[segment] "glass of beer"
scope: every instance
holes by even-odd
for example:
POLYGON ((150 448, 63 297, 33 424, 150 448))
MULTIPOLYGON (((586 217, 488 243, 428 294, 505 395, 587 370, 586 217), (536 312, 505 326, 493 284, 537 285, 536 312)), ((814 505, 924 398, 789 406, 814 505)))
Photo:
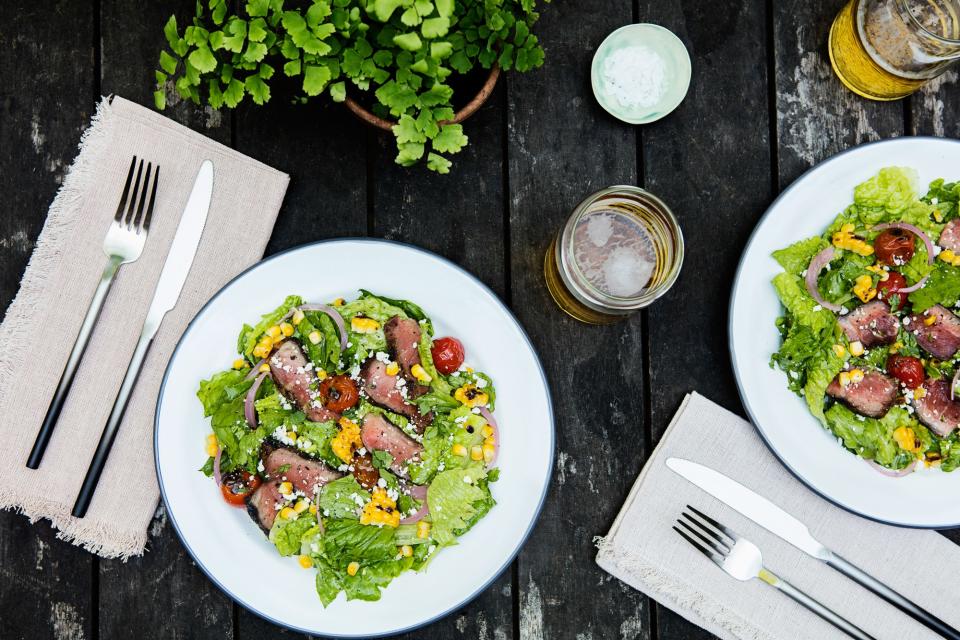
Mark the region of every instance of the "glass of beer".
POLYGON ((613 186, 590 195, 578 205, 552 242, 545 256, 545 276, 548 290, 561 309, 576 319, 590 324, 605 324, 615 322, 648 305, 668 290, 678 276, 683 258, 683 239, 677 220, 663 201, 641 188, 633 186, 613 186))
POLYGON ((833 21, 829 37, 829 53, 832 66, 840 80, 855 93, 873 100, 896 100, 907 96, 918 90, 927 81, 943 73, 960 55, 960 0, 851 0, 833 21))

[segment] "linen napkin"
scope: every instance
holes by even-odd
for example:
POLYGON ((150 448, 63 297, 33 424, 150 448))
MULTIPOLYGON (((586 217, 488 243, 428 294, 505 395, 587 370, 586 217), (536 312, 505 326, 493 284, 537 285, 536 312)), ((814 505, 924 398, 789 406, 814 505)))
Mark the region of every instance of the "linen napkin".
MULTIPOLYGON (((145 108, 118 97, 103 100, 81 140, 80 151, 53 203, 17 293, 0 328, 0 507, 16 509, 32 520, 48 518, 61 537, 105 557, 126 557, 142 554, 159 496, 153 458, 153 419, 162 374, 180 335, 201 306, 226 282, 262 256, 287 187, 289 177, 145 108), (207 221, 191 270, 175 307, 166 315, 148 355, 89 510, 82 520, 69 515, 134 349, 162 267, 201 162, 207 158, 214 162, 214 188, 207 221), (40 468, 34 471, 24 465, 104 267, 103 239, 116 210, 133 154, 161 167, 155 208, 145 248, 139 260, 121 267, 101 314, 40 468)), ((197 451, 203 448, 203 436, 198 434, 197 451)))
POLYGON ((790 475, 768 450, 749 423, 695 393, 687 396, 661 441, 641 473, 607 536, 599 541, 598 563, 603 569, 722 639, 837 639, 849 637, 758 579, 742 583, 730 577, 670 528, 685 505, 689 503, 758 545, 768 568, 877 638, 931 639, 940 637, 860 586, 740 515, 665 466, 667 457, 682 457, 710 466, 772 500, 806 524, 815 538, 956 628, 960 626, 960 591, 956 588, 960 567, 960 549, 936 532, 887 526, 855 516, 818 497, 790 475))

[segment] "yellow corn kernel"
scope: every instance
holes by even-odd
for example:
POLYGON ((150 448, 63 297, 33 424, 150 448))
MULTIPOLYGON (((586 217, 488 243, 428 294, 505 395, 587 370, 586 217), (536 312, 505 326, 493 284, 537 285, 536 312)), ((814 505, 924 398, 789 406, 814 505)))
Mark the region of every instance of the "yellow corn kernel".
POLYGON ((487 424, 481 428, 481 433, 485 438, 489 438, 493 436, 494 431, 491 425, 487 424))
POLYGON ((392 362, 386 366, 386 374, 393 376, 397 375, 399 372, 399 366, 396 362, 392 362))
POLYGON ((850 353, 854 356, 858 357, 863 355, 864 351, 864 347, 860 341, 855 341, 849 344, 850 353))
POLYGON ((960 257, 953 250, 945 249, 939 253, 937 257, 942 261, 953 266, 960 266, 960 257))
POLYGON ((894 354, 898 353, 900 349, 902 349, 904 345, 900 342, 898 341, 891 345, 890 348, 889 353, 894 354))
POLYGON ((939 223, 943 221, 943 216, 942 212, 938 209, 933 210, 933 216, 935 221, 939 223))
POLYGON ((293 491, 293 487, 292 483, 288 481, 285 481, 280 483, 278 490, 282 495, 290 495, 293 491))
POLYGON ((849 372, 841 371, 838 377, 839 382, 841 386, 845 387, 850 384, 850 376, 849 372))
POLYGON ((936 321, 936 316, 931 315, 924 318, 924 325, 929 326, 933 325, 936 321))
POLYGON ((481 446, 477 445, 471 447, 470 452, 470 456, 471 460, 478 461, 483 459, 483 451, 481 446))
POLYGON ((905 426, 901 426, 894 430, 893 435, 894 439, 901 448, 906 451, 912 452, 917 450, 918 445, 915 433, 912 428, 905 426))
POLYGON ((419 539, 425 539, 429 537, 431 527, 430 523, 424 520, 420 520, 417 524, 416 534, 419 539))
POLYGON ((400 549, 401 555, 404 557, 411 557, 413 553, 413 549, 411 545, 403 545, 400 549))
POLYGON ((855 384, 861 382, 864 377, 864 372, 860 369, 852 369, 849 373, 850 384, 855 384))
POLYGON ((246 366, 246 362, 243 358, 239 358, 234 361, 232 365, 233 369, 238 369, 238 370, 243 368, 246 366))
POLYGON ((919 387, 913 390, 913 395, 915 399, 919 399, 924 398, 927 394, 927 390, 923 387, 919 387))
POLYGON ((319 331, 315 330, 308 334, 308 339, 312 344, 316 344, 321 343, 322 337, 319 331))
POLYGON ((491 436, 484 439, 483 444, 486 445, 494 446, 496 443, 495 439, 491 436))
POLYGON ((473 373, 474 371, 475 370, 471 367, 468 366, 463 368, 466 373, 473 373))
POLYGON ((834 233, 832 237, 833 245, 839 248, 849 250, 860 255, 865 256, 872 255, 875 249, 861 237, 854 235, 855 225, 848 223, 843 225, 840 230, 834 233))
POLYGON ((836 356, 842 359, 846 353, 846 349, 842 345, 838 344, 833 344, 832 349, 836 356))
POLYGON ((207 436, 206 443, 206 453, 211 457, 215 457, 217 453, 218 449, 218 441, 216 435, 211 434, 207 436))
POLYGON ((292 315, 291 320, 293 325, 299 325, 303 320, 305 316, 304 312, 298 308, 292 315))
POLYGON ((292 336, 294 332, 294 328, 292 324, 286 322, 280 323, 280 329, 283 336, 288 337, 292 336))
POLYGON ((431 382, 432 378, 425 370, 420 364, 416 364, 411 367, 411 374, 420 382, 425 384, 431 382))
POLYGON ((266 334, 275 340, 282 336, 282 331, 280 326, 274 325, 267 330, 266 334))
POLYGON ((298 561, 301 567, 305 569, 309 569, 313 566, 313 562, 311 558, 307 555, 301 555, 298 557, 298 561))
POLYGON ((327 378, 328 376, 327 372, 326 371, 322 369, 318 369, 316 372, 317 377, 319 380, 323 380, 327 378))
POLYGON ((874 264, 866 267, 865 266, 866 270, 870 271, 878 275, 880 281, 884 281, 888 280, 890 276, 888 271, 878 264, 874 264))
POLYGON ((373 491, 371 499, 364 507, 360 517, 360 523, 366 525, 398 527, 400 523, 400 514, 396 507, 396 502, 392 499, 384 488, 377 487, 373 491))
POLYGON ((354 576, 359 572, 360 566, 358 562, 354 561, 354 562, 349 563, 347 568, 347 572, 350 576, 354 576))
POLYGON ((318 509, 316 505, 311 504, 309 507, 309 511, 312 515, 316 515, 318 513, 318 509))
POLYGON ((297 514, 302 513, 308 509, 311 506, 309 501, 305 499, 302 499, 294 505, 294 509, 297 514))
POLYGON ((487 393, 480 391, 474 384, 465 384, 455 391, 454 396, 457 400, 466 406, 471 407, 483 406, 487 404, 489 399, 487 393))
POLYGON ((342 297, 338 297, 332 302, 333 306, 339 307, 344 305, 345 301, 342 297))
POLYGON ((270 372, 271 369, 269 364, 267 363, 263 363, 259 368, 260 373, 261 372, 266 373, 270 372))
POLYGON ((452 454, 463 457, 467 455, 468 452, 465 446, 461 444, 455 444, 452 448, 452 454))
POLYGON ((286 433, 287 437, 291 440, 295 442, 297 440, 298 436, 297 432, 291 430, 286 433))
POLYGON ((289 520, 293 518, 297 515, 295 510, 290 507, 285 507, 281 509, 279 514, 281 518, 289 520))
POLYGON ((336 456, 346 463, 350 463, 353 457, 355 451, 363 446, 360 435, 360 426, 343 416, 339 421, 340 429, 337 435, 331 439, 331 447, 336 456))
POLYGON ((494 444, 484 444, 482 450, 483 448, 483 455, 485 462, 490 463, 492 462, 495 456, 496 450, 494 444))
POLYGON ((855 283, 852 289, 854 293, 861 301, 866 302, 870 300, 876 296, 877 290, 873 287, 872 277, 865 275, 863 275, 856 278, 855 283))
POLYGON ((376 332, 380 327, 380 323, 375 320, 374 319, 360 316, 355 316, 351 321, 351 329, 355 332, 364 334, 376 332))

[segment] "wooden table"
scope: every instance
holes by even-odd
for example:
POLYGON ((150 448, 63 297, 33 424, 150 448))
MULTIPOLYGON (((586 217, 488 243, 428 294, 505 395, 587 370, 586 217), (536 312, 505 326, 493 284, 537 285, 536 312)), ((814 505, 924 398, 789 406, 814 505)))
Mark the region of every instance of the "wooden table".
MULTIPOLYGON (((547 65, 532 74, 506 74, 491 99, 465 126, 472 142, 446 177, 393 165, 393 138, 365 127, 338 105, 291 106, 278 95, 267 107, 218 112, 182 103, 167 110, 171 117, 292 175, 292 181, 267 253, 325 237, 370 235, 413 243, 446 256, 473 272, 510 304, 536 344, 553 386, 558 433, 554 482, 535 532, 509 570, 463 610, 406 637, 428 639, 466 638, 691 639, 711 636, 597 569, 592 537, 605 533, 632 483, 684 394, 693 389, 742 414, 726 349, 726 307, 734 269, 750 230, 776 194, 812 164, 860 142, 902 135, 960 136, 960 102, 955 71, 908 100, 886 104, 866 102, 843 89, 830 70, 825 45, 829 23, 844 1, 680 0, 557 0, 543 9, 538 31, 547 52, 547 65), (552 304, 542 280, 542 261, 548 240, 581 197, 610 184, 641 184, 666 200, 678 215, 686 237, 688 260, 676 286, 648 310, 614 327, 590 327, 571 321, 552 304), (693 79, 687 100, 668 118, 646 127, 629 127, 609 117, 591 98, 588 67, 595 47, 612 29, 634 21, 656 22, 674 30, 686 43, 693 61, 693 79)), ((100 95, 115 93, 149 105, 163 22, 173 12, 190 16, 193 0, 7 0, 0 5, 0 190, 6 201, 0 221, 0 302, 11 301, 50 204, 100 95)), ((53 529, 11 513, 0 513, 0 638, 56 639, 175 638, 268 638, 293 636, 241 608, 212 585, 189 559, 160 508, 150 530, 149 553, 126 563, 102 560, 56 539, 53 529)))

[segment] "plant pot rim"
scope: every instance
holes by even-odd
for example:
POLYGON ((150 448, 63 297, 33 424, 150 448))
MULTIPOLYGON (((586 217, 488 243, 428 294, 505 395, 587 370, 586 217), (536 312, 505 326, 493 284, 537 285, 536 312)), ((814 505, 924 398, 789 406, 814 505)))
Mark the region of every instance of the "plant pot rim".
MULTIPOLYGON (((439 124, 460 124, 472 115, 489 99, 498 80, 501 70, 499 64, 495 63, 490 69, 486 80, 476 95, 462 108, 456 112, 452 120, 443 121, 439 124)), ((343 103, 357 117, 370 125, 386 131, 391 131, 396 122, 380 118, 359 104, 348 96, 343 103)))

